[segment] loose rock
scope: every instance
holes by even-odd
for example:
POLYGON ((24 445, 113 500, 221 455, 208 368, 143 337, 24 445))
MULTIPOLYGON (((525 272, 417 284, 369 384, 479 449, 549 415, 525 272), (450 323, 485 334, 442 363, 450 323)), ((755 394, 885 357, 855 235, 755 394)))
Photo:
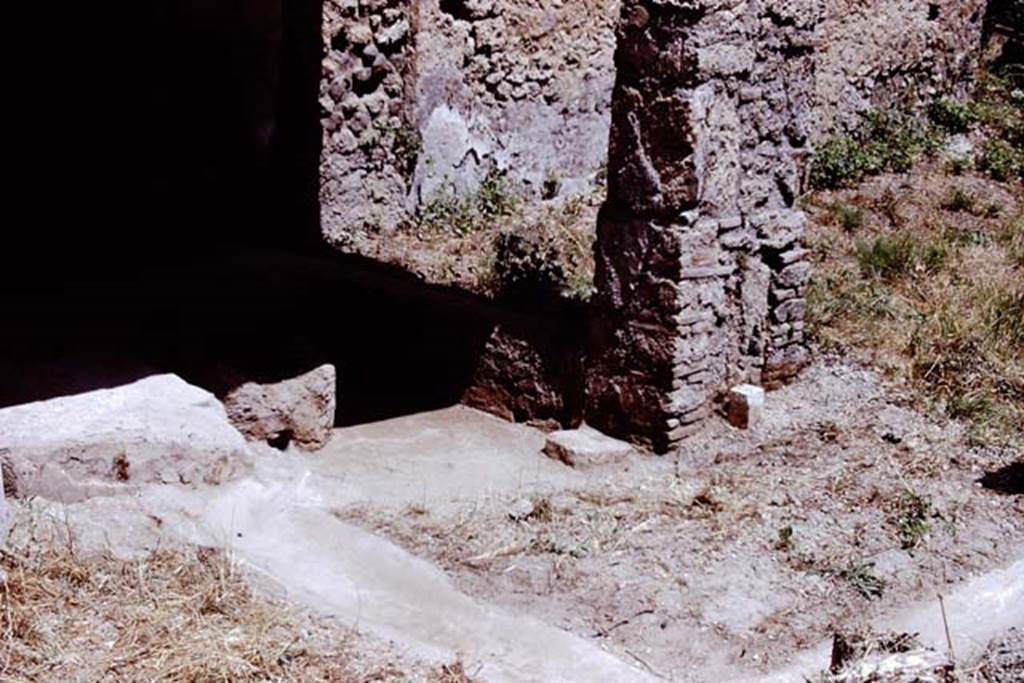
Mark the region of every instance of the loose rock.
POLYGON ((634 450, 630 444, 605 435, 590 427, 584 426, 578 429, 557 431, 548 435, 543 451, 549 457, 561 461, 569 466, 582 468, 603 465, 621 461, 634 450))
POLYGON ((19 496, 35 495, 71 503, 96 495, 107 495, 144 483, 192 484, 221 482, 248 468, 248 452, 243 436, 228 422, 225 410, 213 395, 170 374, 153 376, 123 386, 0 409, 0 452, 6 450, 9 469, 3 474, 16 476, 19 496))
POLYGON ((749 429, 756 426, 763 418, 765 391, 760 387, 745 384, 734 387, 730 390, 728 398, 727 416, 730 423, 741 429, 749 429))
POLYGON ((303 449, 315 450, 324 446, 329 439, 334 425, 336 406, 336 372, 333 365, 325 364, 296 377, 277 382, 246 382, 228 392, 224 398, 228 418, 247 438, 267 442, 282 449, 292 443, 303 449))

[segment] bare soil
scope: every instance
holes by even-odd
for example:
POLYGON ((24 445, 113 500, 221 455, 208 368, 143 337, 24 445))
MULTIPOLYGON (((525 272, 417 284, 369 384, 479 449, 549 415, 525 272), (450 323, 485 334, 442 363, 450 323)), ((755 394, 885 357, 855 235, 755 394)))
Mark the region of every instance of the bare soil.
POLYGON ((513 495, 491 497, 452 511, 440 512, 420 506, 399 509, 360 505, 339 509, 336 515, 377 532, 444 568, 461 589, 481 599, 527 613, 591 639, 660 676, 673 680, 711 680, 738 667, 756 672, 786 663, 788 656, 896 606, 926 596, 1019 555, 1024 537, 1024 498, 984 488, 978 481, 1020 459, 1019 451, 972 445, 965 425, 916 412, 909 388, 841 360, 827 357, 805 372, 795 384, 770 395, 765 423, 751 431, 738 431, 716 419, 671 458, 642 457, 587 471, 584 485, 533 499, 527 507, 513 495))

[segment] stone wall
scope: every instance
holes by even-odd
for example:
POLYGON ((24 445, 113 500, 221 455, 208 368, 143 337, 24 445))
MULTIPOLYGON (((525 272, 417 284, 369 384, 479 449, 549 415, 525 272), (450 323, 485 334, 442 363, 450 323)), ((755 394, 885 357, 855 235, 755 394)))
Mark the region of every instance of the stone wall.
MULTIPOLYGON (((608 432, 664 450, 700 426, 727 387, 740 381, 776 387, 805 365, 804 298, 810 267, 801 243, 805 218, 795 206, 814 142, 873 107, 925 105, 939 95, 965 90, 980 46, 985 2, 974 0, 625 0, 616 22, 618 0, 582 0, 536 5, 518 0, 330 0, 325 4, 321 210, 327 240, 346 250, 363 235, 387 241, 388 230, 442 193, 469 193, 494 169, 506 174, 526 196, 537 197, 552 174, 566 193, 590 184, 607 156, 608 195, 597 224, 595 286, 584 386, 587 420, 608 432)), ((469 400, 524 419, 578 418, 573 399, 576 364, 553 360, 530 336, 504 330, 486 347, 469 400)))
POLYGON ((598 225, 596 298, 587 377, 588 421, 605 430, 665 452, 709 415, 722 388, 738 382, 776 383, 800 369, 806 355, 803 343, 804 290, 809 270, 800 242, 805 218, 793 208, 813 126, 815 34, 823 12, 813 1, 728 3, 631 0, 625 4, 620 26, 609 162, 609 196, 598 225))
MULTIPOLYGON (((606 160, 615 43, 614 28, 619 12, 620 0, 560 0, 541 4, 518 0, 327 0, 324 4, 321 108, 323 131, 321 202, 322 231, 329 242, 345 249, 364 234, 394 227, 441 192, 470 193, 487 173, 496 169, 506 174, 526 196, 540 196, 547 178, 557 178, 564 193, 583 192, 606 160)), ((985 0, 817 0, 798 4, 815 25, 806 39, 814 42, 814 117, 801 122, 816 136, 853 122, 867 108, 928 99, 966 81, 981 37, 985 0)), ((750 14, 741 2, 667 2, 665 6, 694 7, 698 11, 750 14)), ((750 46, 737 46, 738 52, 715 55, 742 80, 750 46)), ((793 2, 778 2, 778 16, 790 16, 793 2)), ((750 7, 770 7, 763 1, 750 7)))
POLYGON ((614 43, 613 29, 619 0, 581 0, 539 4, 518 0, 326 0, 324 8, 324 59, 320 102, 323 130, 321 165, 321 224, 326 240, 345 249, 364 234, 392 228, 442 192, 471 193, 489 172, 501 171, 522 195, 540 197, 546 178, 556 178, 566 195, 588 188, 606 159, 614 43))
POLYGON ((609 162, 609 194, 598 223, 596 288, 586 379, 587 420, 606 431, 664 451, 699 427, 729 386, 744 381, 773 388, 791 378, 808 360, 804 337, 805 292, 810 270, 802 240, 805 217, 795 206, 814 141, 837 128, 855 123, 859 113, 874 106, 925 105, 938 95, 965 90, 981 41, 984 2, 897 0, 804 0, 731 2, 724 0, 625 0, 619 25, 609 162))
POLYGON ((346 240, 345 230, 350 226, 371 221, 395 222, 401 214, 406 190, 406 177, 415 161, 416 151, 410 107, 415 79, 414 51, 416 15, 413 4, 391 0, 327 0, 324 4, 323 38, 324 50, 320 94, 322 137, 320 203, 321 229, 328 242, 342 245, 346 240))
POLYGON ((855 122, 858 114, 867 109, 926 104, 938 95, 962 94, 971 81, 980 46, 987 0, 826 0, 824 17, 819 27, 819 45, 816 68, 817 130, 823 134, 855 122))

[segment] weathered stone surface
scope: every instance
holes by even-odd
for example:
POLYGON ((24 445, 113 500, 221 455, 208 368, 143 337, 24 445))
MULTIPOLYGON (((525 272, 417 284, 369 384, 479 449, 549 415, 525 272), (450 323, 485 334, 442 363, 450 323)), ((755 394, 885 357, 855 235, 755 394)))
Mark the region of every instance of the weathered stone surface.
POLYGON ((743 384, 730 389, 727 399, 727 417, 730 423, 741 429, 749 429, 755 427, 763 418, 765 395, 764 389, 755 385, 743 384))
POLYGON ((470 384, 463 397, 463 403, 512 421, 538 423, 548 422, 564 426, 576 426, 582 418, 582 340, 574 337, 564 337, 559 330, 541 328, 534 325, 496 325, 487 341, 470 384))
POLYGON ((124 386, 0 409, 0 448, 17 480, 18 496, 38 495, 56 500, 73 501, 123 490, 134 485, 154 482, 180 484, 219 483, 248 466, 246 441, 229 422, 223 407, 212 394, 188 384, 174 375, 152 376, 124 386))
POLYGON ((952 683, 957 680, 954 666, 947 655, 931 650, 919 649, 907 652, 876 654, 856 663, 843 672, 827 676, 824 680, 830 683, 871 683, 882 681, 889 683, 952 683))
POLYGON ((547 456, 577 468, 582 468, 607 464, 620 461, 634 451, 630 444, 608 436, 586 425, 577 429, 556 431, 548 435, 543 451, 547 456))
POLYGON ((449 193, 472 193, 490 170, 500 171, 522 193, 539 202, 547 178, 558 177, 566 188, 587 184, 588 191, 607 154, 617 2, 538 4, 522 0, 456 0, 451 3, 388 2, 326 0, 322 13, 324 46, 320 102, 324 114, 320 195, 322 231, 329 242, 345 250, 360 251, 366 240, 387 239, 387 230, 400 224, 421 207, 449 193), (374 110, 367 105, 375 97, 384 103, 374 110))
POLYGON ((333 365, 324 364, 300 375, 275 382, 248 381, 232 389, 223 398, 228 417, 233 425, 248 438, 267 442, 282 448, 292 443, 303 449, 314 450, 321 448, 328 442, 334 427, 336 404, 336 372, 333 365))
POLYGON ((598 226, 596 287, 587 379, 588 418, 603 431, 666 451, 710 413, 716 397, 737 382, 760 382, 769 359, 786 358, 772 367, 776 381, 799 369, 802 336, 794 331, 804 312, 804 301, 796 296, 810 275, 801 241, 806 220, 794 206, 813 113, 816 31, 823 9, 821 2, 717 4, 679 5, 630 0, 625 3, 620 24, 609 161, 609 197, 598 226), (772 327, 780 320, 788 325, 782 332, 772 327), (786 301, 774 294, 787 288, 786 301))
POLYGON ((981 44, 986 0, 826 0, 824 18, 819 26, 815 93, 816 135, 820 136, 856 121, 858 114, 870 108, 911 105, 926 106, 936 95, 966 91, 969 87, 981 44))

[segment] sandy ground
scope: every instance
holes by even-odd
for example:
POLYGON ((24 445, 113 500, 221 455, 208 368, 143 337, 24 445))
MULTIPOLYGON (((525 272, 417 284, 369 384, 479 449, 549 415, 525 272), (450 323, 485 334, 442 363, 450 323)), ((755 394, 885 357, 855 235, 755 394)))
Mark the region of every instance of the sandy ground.
POLYGON ((828 359, 807 371, 795 385, 769 395, 766 420, 758 429, 743 433, 715 420, 672 458, 634 457, 625 463, 585 471, 577 485, 539 487, 525 495, 522 491, 484 496, 449 512, 418 504, 396 508, 358 503, 337 509, 337 516, 381 534, 444 568, 460 589, 482 600, 532 615, 598 643, 653 674, 672 680, 714 680, 725 672, 764 671, 786 664, 794 654, 840 631, 852 629, 905 603, 935 596, 973 575, 1008 562, 1024 550, 1024 498, 985 489, 978 480, 1020 458, 1019 453, 970 447, 960 425, 931 419, 909 408, 909 397, 871 372, 828 359))
POLYGON ((946 594, 966 637, 957 648, 967 658, 1009 627, 1024 624, 1024 496, 981 486, 979 480, 1020 460, 1021 453, 972 447, 962 426, 915 412, 908 393, 868 370, 827 358, 807 370, 794 385, 769 395, 764 423, 752 431, 738 431, 716 418, 671 458, 636 454, 619 463, 578 471, 542 455, 543 433, 461 407, 339 430, 328 447, 313 455, 254 446, 254 473, 213 487, 148 486, 131 495, 92 499, 67 506, 32 502, 74 536, 80 549, 99 548, 130 556, 175 544, 223 548, 264 593, 335 622, 359 653, 358 669, 372 673, 407 668, 409 680, 458 660, 477 681, 744 680, 775 672, 778 680, 794 680, 827 667, 827 641, 834 633, 874 626, 936 631, 935 595, 946 594))

